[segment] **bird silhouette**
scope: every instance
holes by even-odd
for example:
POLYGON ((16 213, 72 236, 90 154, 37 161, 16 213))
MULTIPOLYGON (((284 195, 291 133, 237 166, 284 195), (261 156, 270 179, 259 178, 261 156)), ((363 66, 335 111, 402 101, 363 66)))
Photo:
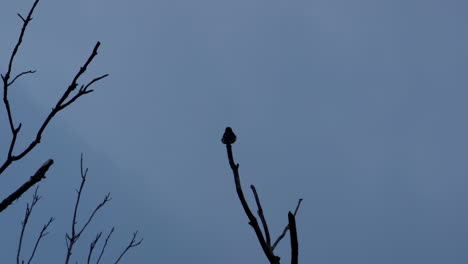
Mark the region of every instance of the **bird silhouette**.
POLYGON ((231 127, 226 127, 225 131, 221 140, 223 144, 232 144, 236 141, 237 137, 236 136, 232 130, 231 127))

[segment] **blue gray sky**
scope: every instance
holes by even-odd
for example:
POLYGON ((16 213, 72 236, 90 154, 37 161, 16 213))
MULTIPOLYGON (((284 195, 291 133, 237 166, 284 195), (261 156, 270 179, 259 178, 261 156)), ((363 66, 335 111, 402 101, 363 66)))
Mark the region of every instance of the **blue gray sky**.
MULTIPOLYGON (((82 221, 109 190, 114 198, 78 243, 74 261, 84 262, 89 243, 99 229, 107 232, 114 224, 117 228, 104 263, 110 263, 138 228, 145 243, 128 254, 124 263, 267 263, 237 199, 224 147, 219 141, 225 127, 230 125, 239 136, 234 151, 249 201, 253 201, 247 185, 256 184, 274 237, 281 231, 287 220, 287 212, 295 207, 298 198, 305 198, 298 219, 301 263, 404 264, 466 263, 468 259, 468 106, 466 102, 468 95, 468 2, 456 0, 358 0, 270 1, 252 0, 74 1, 43 0, 38 7, 16 64, 16 72, 36 68, 38 72, 17 82, 10 94, 17 121, 22 120, 24 133, 19 143, 26 144, 99 39, 102 43, 100 53, 85 76, 84 81, 107 72, 111 76, 94 86, 95 92, 60 114, 47 129, 41 145, 25 159, 3 174, 1 192, 3 196, 23 182, 49 157, 56 161, 39 188, 43 198, 33 216, 29 236, 36 236, 39 228, 51 215, 57 219, 37 254, 37 263, 62 263, 65 256, 64 233, 70 229, 73 199, 79 183, 79 157, 83 151, 90 176, 82 207, 82 221)), ((34 1, 3 1, 0 8, 0 71, 5 72, 7 60, 21 27, 17 13, 25 13, 34 1)), ((29 193, 1 216, 2 225, 9 227, 2 231, 0 259, 13 263, 24 206, 33 193, 29 193)), ((289 244, 283 242, 277 252, 286 264, 289 260, 289 244)), ((4 112, 0 117, 3 135, 8 135, 4 112)))

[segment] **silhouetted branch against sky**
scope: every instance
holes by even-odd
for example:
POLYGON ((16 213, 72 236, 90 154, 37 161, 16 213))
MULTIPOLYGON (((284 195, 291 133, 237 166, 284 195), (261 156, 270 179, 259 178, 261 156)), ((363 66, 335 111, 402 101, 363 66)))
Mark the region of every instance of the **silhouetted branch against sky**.
MULTIPOLYGON (((69 106, 82 96, 92 92, 89 88, 98 81, 108 76, 107 74, 102 75, 93 79, 85 84, 82 84, 78 90, 73 94, 79 84, 78 81, 82 74, 85 73, 88 67, 98 53, 100 42, 97 42, 91 54, 73 78, 70 84, 66 89, 54 107, 47 116, 37 131, 34 139, 30 142, 28 146, 15 154, 16 151, 15 146, 22 126, 22 122, 16 123, 14 117, 14 112, 9 99, 9 91, 13 84, 20 78, 29 74, 33 74, 37 70, 24 70, 17 74, 14 74, 15 59, 19 51, 29 24, 32 20, 32 16, 40 0, 35 0, 26 17, 19 14, 18 15, 22 22, 22 25, 19 36, 9 58, 6 72, 1 75, 3 86, 3 101, 8 121, 8 125, 11 132, 11 139, 8 148, 7 157, 0 166, 0 175, 14 162, 23 158, 38 145, 41 141, 42 134, 52 119, 62 110, 69 106)), ((34 181, 29 180, 16 191, 11 194, 0 206, 0 212, 7 208, 11 203, 7 202, 18 199, 22 194, 45 176, 34 181), (17 191, 22 189, 22 192, 17 191)))
MULTIPOLYGON (((251 225, 255 232, 259 242, 265 255, 271 264, 280 264, 280 257, 274 254, 274 248, 285 235, 290 228, 291 220, 289 217, 289 223, 281 235, 275 242, 273 246, 271 246, 271 242, 270 233, 260 200, 259 196, 254 185, 250 186, 254 195, 255 200, 257 207, 257 212, 263 226, 263 233, 245 198, 240 181, 239 168, 239 164, 236 164, 233 157, 232 144, 238 139, 230 127, 227 127, 221 141, 226 147, 229 163, 234 176, 236 189, 239 199, 246 214, 249 220, 249 224, 251 225)), ((295 260, 291 263, 297 264, 297 253, 298 251, 297 234, 292 234, 291 241, 296 241, 291 243, 291 249, 295 260)), ((292 215, 295 222, 294 217, 298 210, 302 199, 300 199, 296 208, 295 213, 292 215)), ((294 233, 296 232, 296 227, 294 221, 294 233)))
MULTIPOLYGON (((87 180, 88 168, 84 168, 83 159, 83 154, 81 154, 80 165, 80 169, 81 181, 79 189, 76 191, 77 195, 73 212, 72 222, 70 234, 66 233, 66 241, 67 249, 65 263, 69 263, 73 250, 74 245, 91 222, 95 215, 105 204, 111 200, 110 193, 107 193, 101 203, 98 204, 82 226, 81 229, 77 227, 78 210, 86 181, 87 180)), ((90 255, 92 254, 92 250, 90 250, 90 255)))
MULTIPOLYGON (((34 208, 41 198, 38 194, 38 187, 36 187, 35 191, 32 198, 31 203, 27 204, 24 217, 21 223, 21 230, 20 234, 18 247, 17 251, 16 260, 17 264, 24 263, 24 260, 21 259, 22 244, 24 237, 26 228, 34 208)), ((55 218, 51 217, 48 222, 44 224, 37 238, 33 249, 27 263, 30 264, 34 257, 40 243, 41 239, 49 233, 47 231, 50 225, 53 223, 54 219, 55 218)))

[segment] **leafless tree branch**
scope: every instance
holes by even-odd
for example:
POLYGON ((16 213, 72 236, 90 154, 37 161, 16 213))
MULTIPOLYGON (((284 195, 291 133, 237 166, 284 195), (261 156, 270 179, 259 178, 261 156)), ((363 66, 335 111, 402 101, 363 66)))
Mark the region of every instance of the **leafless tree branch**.
POLYGON ((295 223, 295 216, 302 201, 300 198, 294 214, 291 214, 293 218, 288 216, 289 223, 280 236, 271 247, 271 240, 268 225, 265 217, 263 211, 259 196, 254 185, 250 186, 254 195, 257 207, 257 213, 262 222, 265 238, 264 238, 256 217, 253 214, 245 198, 240 181, 239 171, 239 164, 235 163, 232 150, 232 144, 238 139, 230 127, 227 127, 221 141, 226 145, 229 163, 234 176, 236 189, 239 199, 246 214, 249 219, 249 223, 254 230, 265 255, 271 264, 280 264, 280 257, 274 254, 274 249, 279 242, 285 235, 290 228, 292 219, 294 222, 294 228, 293 226, 295 234, 291 234, 291 242, 293 257, 296 261, 292 264, 297 264, 297 254, 298 250, 296 228, 295 223))
POLYGON ((290 212, 288 212, 288 221, 290 229, 291 250, 291 264, 298 264, 298 245, 297 232, 296 228, 295 215, 290 212))
POLYGON ((76 94, 70 98, 71 93, 75 90, 78 85, 78 80, 88 67, 98 53, 97 52, 101 42, 97 42, 92 52, 92 53, 74 77, 71 83, 65 91, 37 131, 35 139, 22 151, 21 151, 16 156, 14 153, 16 141, 21 128, 21 123, 15 126, 8 95, 9 87, 20 77, 26 74, 33 73, 36 71, 25 71, 17 75, 10 82, 14 61, 19 49, 29 23, 32 19, 32 15, 39 1, 40 0, 35 0, 35 1, 26 18, 25 18, 19 14, 17 15, 23 20, 23 25, 17 42, 12 52, 9 60, 7 72, 3 75, 1 75, 3 82, 3 99, 8 118, 10 129, 12 134, 12 138, 9 145, 7 158, 0 167, 0 175, 15 161, 19 160, 25 156, 38 145, 41 141, 42 134, 50 122, 56 114, 67 107, 83 95, 94 91, 87 89, 94 83, 108 76, 107 74, 101 76, 94 79, 85 85, 82 85, 76 94))
POLYGON ((81 156, 80 164, 81 182, 79 190, 77 190, 77 197, 74 208, 73 217, 72 221, 71 234, 66 234, 67 253, 65 263, 68 264, 70 260, 71 254, 72 256, 73 247, 76 242, 89 224, 92 220, 95 215, 105 204, 111 200, 109 192, 100 204, 98 204, 81 229, 77 230, 77 220, 78 209, 83 189, 87 178, 88 168, 84 169, 83 162, 83 153, 81 156))
POLYGON ((26 182, 20 187, 6 198, 0 203, 0 212, 1 212, 7 208, 14 201, 23 195, 27 190, 40 181, 45 178, 45 174, 53 163, 53 159, 49 159, 49 160, 45 162, 27 182, 26 182))
POLYGON ((108 241, 110 238, 115 229, 113 226, 107 237, 106 238, 105 242, 101 250, 101 252, 97 261, 96 264, 100 264, 99 263, 103 255, 108 243, 108 241))
POLYGON ((42 238, 46 236, 49 233, 47 232, 46 232, 49 227, 55 219, 52 216, 46 224, 45 223, 37 239, 32 253, 28 261, 28 264, 30 264, 35 254, 39 244, 42 238))
POLYGON ((8 86, 11 86, 16 80, 22 76, 27 74, 31 74, 36 72, 36 70, 28 70, 30 71, 26 71, 22 72, 16 76, 14 78, 11 82, 8 83, 8 86))
POLYGON ((254 195, 258 210, 257 209, 257 214, 258 214, 263 226, 266 240, 266 243, 270 249, 271 247, 271 242, 270 235, 267 223, 263 213, 263 211, 258 194, 254 185, 252 185, 250 186, 254 195))
POLYGON ((249 225, 251 225, 255 232, 259 242, 265 255, 271 264, 279 264, 279 257, 274 255, 273 251, 271 249, 267 244, 264 238, 256 217, 253 214, 245 198, 240 181, 240 177, 238 169, 240 165, 235 163, 232 151, 232 146, 229 142, 226 145, 229 163, 233 173, 236 187, 236 191, 243 208, 249 220, 249 225))
POLYGON ((87 262, 89 264, 91 263, 91 260, 92 254, 96 245, 100 238, 102 234, 102 232, 99 232, 96 236, 96 238, 92 241, 90 245, 88 257, 87 262))
POLYGON ((142 243, 143 239, 142 237, 137 243, 136 241, 136 237, 138 233, 138 231, 137 231, 133 233, 133 236, 127 247, 124 250, 116 261, 115 264, 119 263, 119 262, 122 258, 127 252, 130 249, 134 247, 138 246, 142 243))
MULTIPOLYGON (((275 241, 272 247, 272 250, 274 250, 278 244, 284 237, 287 233, 289 229, 289 223, 283 230, 283 231, 275 241)), ((300 206, 303 199, 302 198, 298 200, 298 203, 295 210, 293 215, 296 216, 296 215, 298 211, 300 206)))
POLYGON ((25 214, 23 221, 21 223, 22 226, 19 241, 17 252, 16 261, 17 259, 17 264, 20 264, 20 258, 24 233, 30 217, 32 211, 37 203, 40 199, 41 198, 38 194, 38 187, 36 187, 31 203, 31 204, 28 203, 26 207, 25 214))

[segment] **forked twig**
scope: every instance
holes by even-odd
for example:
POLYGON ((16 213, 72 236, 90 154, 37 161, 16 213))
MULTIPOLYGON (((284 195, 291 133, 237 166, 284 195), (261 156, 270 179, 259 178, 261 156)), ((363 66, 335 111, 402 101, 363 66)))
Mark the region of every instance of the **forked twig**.
MULTIPOLYGON (((283 231, 275 241, 273 244, 272 249, 273 250, 275 249, 278 244, 284 237, 287 233, 289 229, 289 223, 283 230, 283 231)), ((296 216, 296 215, 298 211, 300 206, 303 199, 302 198, 298 200, 298 203, 295 210, 293 215, 296 216)))
POLYGON ((137 243, 136 241, 136 237, 138 233, 138 231, 137 231, 133 233, 133 236, 131 240, 127 246, 116 261, 115 264, 119 263, 119 262, 122 258, 127 252, 130 249, 134 247, 138 246, 142 243, 143 239, 142 237, 137 243))
POLYGON ((83 153, 81 156, 80 164, 81 182, 80 187, 77 191, 77 197, 74 208, 72 223, 71 230, 71 234, 66 233, 66 240, 67 250, 65 262, 67 264, 69 263, 72 253, 74 245, 80 237, 94 217, 97 212, 108 202, 111 200, 110 193, 106 194, 102 202, 98 204, 91 214, 88 219, 82 227, 82 228, 78 230, 77 226, 77 220, 78 209, 83 189, 87 178, 88 168, 84 169, 83 164, 83 153))
POLYGON ((46 232, 49 227, 55 219, 56 218, 51 217, 47 223, 43 225, 43 228, 42 228, 40 233, 37 239, 32 253, 28 261, 28 264, 30 264, 35 254, 41 240, 44 237, 49 233, 47 232, 46 232))

